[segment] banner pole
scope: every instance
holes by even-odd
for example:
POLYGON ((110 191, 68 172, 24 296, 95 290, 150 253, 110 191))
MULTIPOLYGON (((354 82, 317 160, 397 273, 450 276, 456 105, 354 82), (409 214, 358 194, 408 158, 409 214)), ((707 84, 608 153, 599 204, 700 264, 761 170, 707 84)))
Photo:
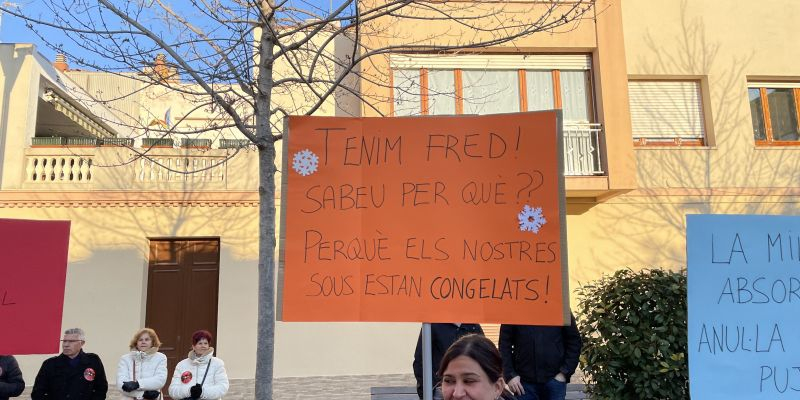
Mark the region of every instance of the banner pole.
POLYGON ((423 323, 422 328, 422 349, 423 371, 423 400, 433 400, 433 390, 432 386, 433 382, 432 354, 431 343, 431 323, 423 323))

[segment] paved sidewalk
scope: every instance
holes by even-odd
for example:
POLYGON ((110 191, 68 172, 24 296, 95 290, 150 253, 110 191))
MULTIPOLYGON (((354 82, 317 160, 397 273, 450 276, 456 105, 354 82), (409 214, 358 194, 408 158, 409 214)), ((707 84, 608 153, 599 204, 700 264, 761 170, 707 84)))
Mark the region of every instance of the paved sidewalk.
MULTIPOLYGON (((324 399, 339 400, 370 400, 370 387, 399 386, 415 386, 414 374, 394 374, 389 375, 328 376, 316 377, 294 377, 276 378, 274 382, 274 400, 320 400, 324 399)), ((231 381, 230 390, 223 400, 254 400, 254 379, 236 379, 231 381)), ((586 399, 583 389, 583 376, 576 373, 572 380, 575 385, 570 385, 570 391, 567 396, 567 400, 577 400, 586 399)), ((124 400, 114 385, 110 385, 107 400, 124 400)), ((22 399, 29 399, 31 387, 27 387, 25 392, 18 398, 22 399)))

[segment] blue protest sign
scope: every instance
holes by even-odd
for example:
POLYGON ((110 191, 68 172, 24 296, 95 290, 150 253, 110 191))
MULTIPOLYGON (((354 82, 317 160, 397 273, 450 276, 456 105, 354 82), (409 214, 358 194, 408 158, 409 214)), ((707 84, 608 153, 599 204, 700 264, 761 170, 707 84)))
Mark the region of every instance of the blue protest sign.
POLYGON ((725 399, 800 399, 800 217, 792 216, 724 215, 687 215, 688 313, 688 352, 691 399, 696 400, 725 399))

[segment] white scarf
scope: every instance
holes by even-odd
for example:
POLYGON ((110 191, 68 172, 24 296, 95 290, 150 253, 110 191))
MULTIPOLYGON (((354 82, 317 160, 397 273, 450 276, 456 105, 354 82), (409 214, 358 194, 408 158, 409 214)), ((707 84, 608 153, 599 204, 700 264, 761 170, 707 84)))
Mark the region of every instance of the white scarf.
POLYGON ((206 353, 202 355, 198 355, 192 350, 189 352, 188 357, 194 365, 200 365, 208 363, 213 357, 214 349, 213 347, 210 347, 206 353))

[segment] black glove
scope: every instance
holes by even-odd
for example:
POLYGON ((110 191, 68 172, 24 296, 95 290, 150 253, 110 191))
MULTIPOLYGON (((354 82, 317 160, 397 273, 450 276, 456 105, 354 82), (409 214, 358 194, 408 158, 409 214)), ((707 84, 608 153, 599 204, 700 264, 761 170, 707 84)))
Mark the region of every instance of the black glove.
POLYGON ((130 392, 139 388, 139 383, 136 381, 126 381, 128 382, 124 382, 122 386, 122 390, 126 392, 130 392))
POLYGON ((201 397, 202 393, 202 385, 200 384, 196 384, 190 388, 190 393, 192 398, 194 399, 198 399, 201 397))
POLYGON ((143 392, 143 399, 152 400, 159 398, 160 392, 156 390, 148 390, 143 392))

